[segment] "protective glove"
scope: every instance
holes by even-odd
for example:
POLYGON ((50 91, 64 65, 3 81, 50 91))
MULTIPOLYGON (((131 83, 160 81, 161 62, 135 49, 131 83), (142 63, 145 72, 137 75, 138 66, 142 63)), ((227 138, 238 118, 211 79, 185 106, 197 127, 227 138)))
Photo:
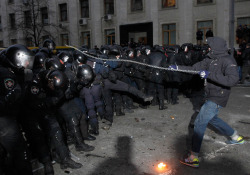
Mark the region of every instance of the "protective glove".
POLYGON ((171 65, 168 67, 172 70, 178 70, 178 66, 176 65, 171 65))
POLYGON ((111 82, 116 83, 117 79, 117 75, 112 71, 110 71, 108 77, 108 78, 111 82))
POLYGON ((30 69, 24 69, 24 81, 27 82, 32 81, 33 75, 33 71, 30 69))
POLYGON ((210 73, 210 72, 205 70, 201 70, 199 73, 199 74, 202 79, 206 79, 210 73))
POLYGON ((19 89, 14 89, 12 90, 5 96, 5 100, 6 102, 11 104, 15 102, 20 98, 21 94, 21 90, 19 89))
POLYGON ((68 87, 65 92, 65 95, 66 99, 72 99, 74 96, 73 92, 72 92, 70 87, 68 87))

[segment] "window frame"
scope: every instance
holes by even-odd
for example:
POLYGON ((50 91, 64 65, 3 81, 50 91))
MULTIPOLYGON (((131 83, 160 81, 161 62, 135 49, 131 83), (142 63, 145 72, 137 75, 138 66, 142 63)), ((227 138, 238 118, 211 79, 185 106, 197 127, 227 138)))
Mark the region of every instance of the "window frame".
POLYGON ((16 18, 15 20, 16 16, 15 13, 10 13, 9 15, 9 19, 10 29, 16 29, 16 18))
POLYGON ((60 35, 60 42, 63 47, 65 44, 69 45, 69 34, 67 33, 63 33, 61 34, 60 35), (68 42, 63 42, 66 40, 62 37, 64 36, 68 36, 67 37, 66 41, 68 42))
POLYGON ((59 4, 60 19, 60 22, 67 22, 68 20, 68 7, 67 3, 61 3, 63 4, 59 4), (66 19, 63 18, 63 14, 66 14, 66 19), (62 8, 65 6, 65 9, 62 8))
POLYGON ((132 2, 136 0, 130 0, 130 12, 133 13, 143 12, 144 10, 145 3, 144 0, 141 0, 142 5, 142 9, 140 10, 135 10, 137 9, 133 10, 133 8, 132 8, 134 3, 132 2))
POLYGON ((79 0, 79 2, 80 14, 81 18, 90 18, 90 1, 88 0, 79 0), (87 8, 88 12, 87 16, 84 16, 83 13, 83 9, 85 9, 83 5, 82 5, 84 1, 87 1, 87 8))
POLYGON ((43 25, 48 25, 49 24, 49 20, 48 7, 42 7, 41 9, 40 7, 41 15, 41 21, 43 25), (46 13, 43 12, 47 11, 46 12, 46 13), (48 20, 47 21, 47 22, 44 21, 48 20))
MULTIPOLYGON (((170 9, 177 8, 177 1, 179 0, 175 0, 175 6, 163 7, 163 0, 161 0, 160 3, 160 8, 163 9, 170 9)), ((167 0, 167 1, 168 1, 169 0, 167 0)))
POLYGON ((2 31, 2 19, 0 15, 0 31, 2 31))
POLYGON ((105 40, 105 44, 107 44, 112 45, 113 43, 112 37, 114 37, 114 42, 115 44, 116 35, 115 37, 116 33, 116 32, 114 28, 112 28, 110 29, 105 29, 104 32, 105 36, 104 34, 105 40), (110 35, 107 35, 107 31, 111 31, 112 30, 114 31, 114 34, 110 35), (109 37, 110 39, 111 37, 111 43, 109 43, 107 42, 109 37))
POLYGON ((213 2, 203 3, 199 4, 197 1, 199 0, 194 0, 194 6, 206 6, 215 5, 216 4, 216 0, 213 0, 213 2))
POLYGON ((108 15, 109 14, 114 15, 115 13, 115 0, 106 0, 102 1, 104 2, 104 15, 108 15), (107 3, 107 1, 113 1, 113 13, 107 13, 106 14, 107 10, 106 4, 110 4, 112 3, 107 3))
POLYGON ((176 31, 177 24, 175 23, 164 23, 166 24, 162 24, 162 46, 164 46, 167 44, 164 44, 164 33, 167 32, 168 34, 168 44, 167 45, 173 46, 171 45, 176 45, 177 41, 177 29, 176 31), (170 30, 172 29, 165 30, 163 29, 164 25, 169 25, 167 26, 174 25, 175 25, 175 30, 170 30), (175 44, 170 44, 171 42, 171 32, 174 31, 175 31, 175 44))
POLYGON ((10 39, 11 46, 12 45, 17 44, 17 39, 10 39))
POLYGON ((14 4, 14 1, 16 0, 8 0, 8 4, 14 4))
MULTIPOLYGON (((237 28, 239 24, 238 21, 239 19, 248 18, 250 19, 250 16, 245 16, 243 17, 237 17, 236 20, 236 28, 237 28)), ((250 29, 250 23, 246 25, 249 27, 250 29)), ((242 25, 242 27, 243 27, 243 26, 242 25)))
POLYGON ((0 47, 4 47, 4 43, 3 40, 0 40, 0 47))
POLYGON ((32 25, 32 21, 31 10, 27 10, 25 11, 24 12, 24 24, 26 28, 31 28, 31 25, 28 23, 31 23, 32 25))
POLYGON ((91 47, 91 32, 89 31, 82 31, 80 37, 81 35, 81 43, 79 44, 83 45, 87 45, 90 49, 91 47), (85 37, 84 34, 89 34, 89 36, 85 37), (86 38, 87 44, 85 44, 84 40, 85 42, 85 38, 86 38))
POLYGON ((33 45, 33 41, 32 37, 27 37, 25 43, 26 41, 26 46, 28 47, 32 47, 33 45))
POLYGON ((211 28, 214 34, 214 20, 210 19, 205 19, 207 20, 200 20, 196 21, 196 26, 197 24, 195 34, 196 37, 196 31, 197 33, 198 29, 202 29, 201 30, 203 33, 203 38, 202 42, 205 43, 206 43, 206 32, 207 32, 209 28, 211 28), (207 27, 199 28, 198 25, 199 27, 198 23, 201 22, 208 22, 211 21, 212 22, 212 26, 211 27, 207 27))

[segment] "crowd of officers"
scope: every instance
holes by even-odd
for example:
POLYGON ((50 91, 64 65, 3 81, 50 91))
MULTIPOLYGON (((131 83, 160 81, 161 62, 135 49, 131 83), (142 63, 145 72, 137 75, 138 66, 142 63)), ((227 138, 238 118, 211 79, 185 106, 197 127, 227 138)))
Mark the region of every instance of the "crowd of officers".
POLYGON ((72 53, 66 52, 54 53, 55 45, 54 40, 46 39, 43 43, 43 47, 38 49, 30 50, 25 46, 19 44, 13 45, 2 51, 0 55, 0 174, 32 174, 31 160, 35 158, 44 165, 45 175, 54 175, 52 160, 57 161, 62 169, 68 168, 77 169, 83 166, 71 159, 70 152, 68 145, 74 143, 76 151, 93 151, 94 147, 84 142, 95 140, 99 132, 99 121, 108 126, 112 126, 114 114, 119 117, 132 112, 139 107, 133 104, 138 103, 140 108, 146 109, 151 105, 158 105, 160 110, 167 109, 167 104, 177 105, 179 90, 188 97, 193 94, 194 108, 198 110, 202 103, 203 93, 199 93, 203 90, 204 81, 197 75, 153 68, 148 65, 166 68, 170 65, 181 65, 190 66, 204 59, 208 51, 208 47, 195 45, 188 43, 172 46, 161 46, 157 45, 153 47, 142 45, 134 48, 117 45, 105 45, 100 48, 90 49, 84 46, 72 53), (137 64, 130 61, 140 62, 145 64, 137 64))

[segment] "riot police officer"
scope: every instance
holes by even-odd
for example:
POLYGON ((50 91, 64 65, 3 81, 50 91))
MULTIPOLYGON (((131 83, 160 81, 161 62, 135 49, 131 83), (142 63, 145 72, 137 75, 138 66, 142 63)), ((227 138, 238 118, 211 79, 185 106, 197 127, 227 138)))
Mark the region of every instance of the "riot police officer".
POLYGON ((44 123, 44 130, 50 142, 51 148, 55 152, 51 151, 54 155, 54 159, 59 163, 62 169, 68 168, 76 169, 81 167, 82 165, 74 161, 70 157, 70 153, 68 148, 65 143, 62 130, 57 120, 57 112, 60 106, 64 103, 65 97, 65 91, 68 86, 68 80, 66 75, 62 72, 58 70, 54 69, 55 70, 47 70, 40 72, 38 76, 32 82, 29 87, 27 91, 27 103, 28 109, 31 113, 40 115, 43 119, 44 123))
MULTIPOLYGON (((16 44, 9 47, 3 52, 1 52, 0 63, 0 144, 4 150, 9 155, 8 159, 10 159, 9 163, 4 167, 0 167, 0 168, 4 168, 4 172, 7 174, 21 174, 32 175, 32 169, 26 143, 20 130, 18 121, 22 106, 24 98, 26 84, 32 79, 33 75, 31 70, 33 65, 34 58, 34 54, 26 47, 20 44, 16 44)), ((5 157, 0 157, 1 161, 5 157)))

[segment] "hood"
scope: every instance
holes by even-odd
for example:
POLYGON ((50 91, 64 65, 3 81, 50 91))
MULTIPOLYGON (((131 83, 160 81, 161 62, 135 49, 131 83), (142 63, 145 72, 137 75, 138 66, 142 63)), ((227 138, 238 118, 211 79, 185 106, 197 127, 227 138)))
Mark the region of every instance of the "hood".
POLYGON ((210 54, 215 55, 228 55, 228 50, 226 42, 223 38, 217 37, 210 37, 207 39, 207 43, 211 49, 210 54))

